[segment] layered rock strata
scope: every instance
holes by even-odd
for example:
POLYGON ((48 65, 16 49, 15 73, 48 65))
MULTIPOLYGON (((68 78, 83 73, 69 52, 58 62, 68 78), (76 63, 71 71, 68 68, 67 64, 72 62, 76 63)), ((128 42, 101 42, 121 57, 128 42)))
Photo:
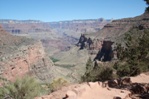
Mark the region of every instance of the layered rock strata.
POLYGON ((49 72, 51 66, 52 68, 53 64, 53 63, 45 57, 45 53, 43 48, 41 42, 36 40, 31 39, 22 37, 13 36, 6 32, 0 27, 0 76, 7 79, 12 81, 16 79, 17 77, 21 77, 27 74, 29 74, 35 76, 41 80, 43 81, 44 80, 48 79, 50 76, 48 72, 49 72))

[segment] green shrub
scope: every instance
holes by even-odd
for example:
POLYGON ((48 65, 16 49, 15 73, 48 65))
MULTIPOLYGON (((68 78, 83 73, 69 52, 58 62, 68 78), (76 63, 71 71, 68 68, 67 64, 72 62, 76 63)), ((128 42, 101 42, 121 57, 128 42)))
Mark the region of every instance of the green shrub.
POLYGON ((114 67, 117 71, 117 75, 120 77, 128 76, 130 73, 130 69, 128 65, 124 64, 123 64, 118 63, 114 65, 114 67))
POLYGON ((94 81, 92 82, 97 81, 102 81, 109 80, 113 78, 113 71, 112 67, 108 66, 105 65, 107 64, 100 65, 102 64, 94 64, 93 66, 93 62, 89 59, 86 65, 86 70, 85 74, 81 77, 82 82, 87 82, 94 81))
POLYGON ((25 76, 26 77, 21 78, 23 79, 18 79, 14 82, 13 83, 9 83, 6 85, 0 88, 0 99, 5 99, 7 97, 10 99, 32 99, 40 94, 41 88, 40 84, 33 78, 25 76))
POLYGON ((147 12, 149 12, 149 0, 144 0, 148 6, 146 9, 147 12))
POLYGON ((113 69, 109 67, 103 67, 103 68, 99 76, 99 80, 104 81, 113 79, 113 69))
POLYGON ((0 82, 3 86, 4 85, 10 82, 9 80, 1 76, 0 77, 0 82))
POLYGON ((90 57, 89 58, 86 64, 86 72, 90 72, 93 68, 93 63, 90 57))
POLYGON ((52 57, 51 57, 50 58, 54 63, 60 60, 57 59, 52 57))
POLYGON ((49 88, 51 92, 55 91, 63 87, 64 85, 65 87, 68 83, 65 79, 61 78, 55 80, 53 80, 52 83, 46 85, 49 87, 49 88))

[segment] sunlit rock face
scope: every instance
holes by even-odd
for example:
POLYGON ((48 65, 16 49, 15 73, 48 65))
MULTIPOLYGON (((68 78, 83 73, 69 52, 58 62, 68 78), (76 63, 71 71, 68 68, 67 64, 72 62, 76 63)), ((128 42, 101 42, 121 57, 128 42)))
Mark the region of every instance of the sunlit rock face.
POLYGON ((0 29, 0 76, 7 79, 12 81, 16 79, 17 77, 21 77, 27 74, 30 75, 35 76, 41 80, 45 80, 49 78, 49 76, 50 76, 48 72, 49 72, 51 66, 53 66, 53 64, 50 60, 45 57, 45 53, 41 43, 40 41, 35 40, 23 37, 21 37, 13 36, 3 30, 1 26, 0 29))
MULTIPOLYGON (((101 40, 102 39, 107 39, 115 41, 117 41, 117 39, 121 39, 127 31, 128 32, 131 28, 135 27, 139 27, 139 29, 144 29, 149 28, 149 13, 146 13, 142 14, 142 15, 131 18, 125 18, 117 20, 114 20, 110 23, 109 23, 103 27, 104 28, 99 31, 100 32, 94 33, 90 35, 89 36, 97 38, 101 40)), ((118 40, 118 44, 119 42, 121 40, 118 40)))

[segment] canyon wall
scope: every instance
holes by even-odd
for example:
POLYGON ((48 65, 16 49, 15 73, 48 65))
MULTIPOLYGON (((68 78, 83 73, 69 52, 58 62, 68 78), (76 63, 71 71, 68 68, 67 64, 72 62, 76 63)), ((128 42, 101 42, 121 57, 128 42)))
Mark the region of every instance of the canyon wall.
POLYGON ((103 29, 96 33, 91 34, 90 36, 95 37, 93 38, 104 39, 109 39, 114 40, 114 41, 122 36, 127 32, 133 27, 139 27, 140 29, 149 28, 149 13, 145 13, 139 16, 137 16, 133 18, 127 18, 116 20, 111 21, 113 22, 106 24, 108 25, 105 25, 103 29))
POLYGON ((21 37, 13 36, 6 32, 0 27, 0 76, 7 79, 12 81, 16 79, 17 77, 21 77, 27 74, 32 75, 30 76, 35 76, 42 81, 43 81, 47 80, 50 76, 49 71, 51 69, 49 68, 53 66, 52 60, 51 62, 46 56, 44 50, 40 41, 35 40, 23 37, 21 37))
POLYGON ((67 35, 71 36, 79 38, 78 37, 82 34, 88 34, 92 33, 97 32, 103 28, 106 24, 111 22, 111 20, 106 20, 102 18, 98 18, 100 19, 94 19, 78 20, 66 21, 54 22, 50 22, 50 25, 52 29, 55 29, 64 34, 67 35))

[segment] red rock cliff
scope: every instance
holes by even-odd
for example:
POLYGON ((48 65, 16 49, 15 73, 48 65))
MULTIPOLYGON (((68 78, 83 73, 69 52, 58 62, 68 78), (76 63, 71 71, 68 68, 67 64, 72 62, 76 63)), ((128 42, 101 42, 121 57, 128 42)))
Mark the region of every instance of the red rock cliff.
POLYGON ((48 79, 50 76, 48 72, 49 72, 51 66, 53 66, 53 63, 45 57, 45 53, 41 43, 40 41, 34 40, 28 38, 13 36, 6 32, 0 27, 0 76, 12 81, 13 80, 14 80, 18 77, 24 76, 25 74, 29 74, 34 76, 34 75, 38 78, 43 81, 44 80, 48 79))

